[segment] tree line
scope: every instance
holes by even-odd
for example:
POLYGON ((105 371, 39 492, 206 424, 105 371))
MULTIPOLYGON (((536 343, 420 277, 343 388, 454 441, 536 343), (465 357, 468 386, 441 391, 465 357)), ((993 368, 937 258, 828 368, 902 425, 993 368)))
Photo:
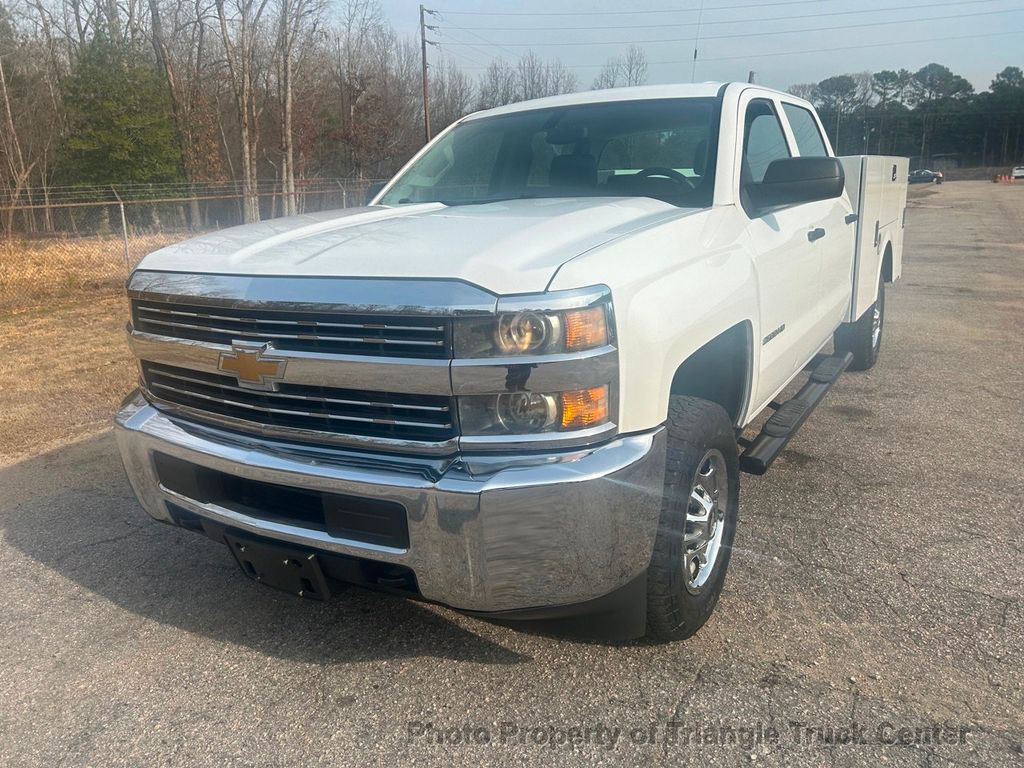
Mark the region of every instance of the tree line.
POLYGON ((994 76, 988 90, 977 93, 970 82, 941 64, 931 63, 914 72, 903 69, 840 75, 827 78, 817 83, 792 85, 789 91, 815 103, 837 154, 878 153, 912 157, 914 164, 924 166, 945 160, 954 165, 977 166, 1010 166, 1024 160, 1024 73, 1020 67, 1008 66, 994 76))
MULTIPOLYGON (((378 0, 0 0, 0 200, 17 203, 47 201, 74 185, 194 188, 228 179, 239 189, 243 221, 261 217, 261 191, 271 185, 285 215, 299 210, 297 183, 311 179, 369 179, 390 176, 424 141, 419 41, 399 35, 384 19, 378 0)), ((997 75, 989 91, 975 94, 967 81, 932 63, 921 70, 842 75, 792 89, 816 102, 839 152, 879 151, 913 155, 959 153, 983 163, 1020 159, 1024 79, 1019 68, 1009 67, 997 75)), ((434 132, 470 111, 557 93, 646 83, 648 61, 635 45, 625 56, 610 58, 592 83, 584 83, 563 63, 529 52, 514 61, 494 59, 473 79, 449 59, 431 61, 429 99, 434 132)), ((202 224, 198 205, 186 213, 192 225, 202 224)), ((25 229, 51 227, 32 216, 25 229)), ((7 209, 5 222, 10 232, 14 211, 7 209)))
MULTIPOLYGON (((279 191, 283 214, 298 210, 296 180, 321 178, 360 179, 387 177, 423 144, 421 61, 417 41, 400 36, 384 19, 377 0, 209 0, 0 0, 0 200, 19 202, 50 198, 68 185, 125 186, 180 184, 182 189, 230 179, 238 184, 244 221, 260 218, 260 191, 270 179, 279 191)), ((435 132, 471 110, 580 89, 577 77, 558 60, 545 60, 531 52, 514 61, 496 59, 474 80, 449 60, 431 61, 429 101, 435 132)), ((601 76, 602 85, 637 84, 647 75, 642 53, 636 48, 625 60, 611 59, 601 76)), ((201 214, 193 203, 192 221, 201 214)))

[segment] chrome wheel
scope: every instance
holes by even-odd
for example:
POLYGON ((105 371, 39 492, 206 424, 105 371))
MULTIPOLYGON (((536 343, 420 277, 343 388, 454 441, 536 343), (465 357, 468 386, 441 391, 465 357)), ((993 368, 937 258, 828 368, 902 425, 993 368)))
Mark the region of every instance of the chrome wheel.
POLYGON ((877 301, 873 309, 872 322, 872 347, 876 349, 879 347, 882 329, 882 310, 877 301))
POLYGON ((696 594, 706 584, 714 570, 719 554, 725 526, 724 519, 729 500, 728 469, 723 455, 717 448, 706 452, 698 465, 687 502, 682 552, 682 564, 687 591, 696 594))

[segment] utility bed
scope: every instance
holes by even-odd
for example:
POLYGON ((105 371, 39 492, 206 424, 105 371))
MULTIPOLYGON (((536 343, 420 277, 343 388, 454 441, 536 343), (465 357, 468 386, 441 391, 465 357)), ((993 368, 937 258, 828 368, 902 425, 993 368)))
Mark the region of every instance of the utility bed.
POLYGON ((872 155, 839 157, 844 168, 847 190, 852 205, 857 214, 852 282, 853 294, 848 322, 856 321, 875 301, 879 271, 884 255, 884 243, 892 243, 892 273, 888 276, 894 282, 901 274, 909 159, 904 157, 872 155))

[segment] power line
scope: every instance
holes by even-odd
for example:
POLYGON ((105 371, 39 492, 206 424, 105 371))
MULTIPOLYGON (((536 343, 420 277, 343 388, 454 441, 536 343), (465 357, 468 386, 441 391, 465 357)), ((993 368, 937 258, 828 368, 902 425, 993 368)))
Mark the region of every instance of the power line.
MULTIPOLYGON (((696 22, 663 22, 655 24, 626 25, 580 26, 567 25, 563 26, 525 27, 499 26, 461 26, 450 23, 465 31, 475 30, 484 31, 530 31, 539 32, 569 30, 574 31, 592 31, 610 29, 614 30, 662 28, 667 27, 686 27, 756 23, 811 18, 889 12, 911 11, 923 8, 986 4, 1003 0, 951 0, 944 2, 882 8, 860 9, 819 13, 811 13, 737 20, 704 20, 696 22)), ((707 13, 718 9, 712 8, 704 8, 707 13)), ((899 23, 898 19, 890 23, 899 23)))
MULTIPOLYGON (((485 11, 461 11, 439 10, 443 14, 466 16, 579 16, 581 11, 555 12, 551 11, 541 12, 508 11, 489 12, 485 11)), ((828 2, 833 0, 784 0, 776 2, 760 2, 716 7, 707 10, 727 10, 744 8, 792 5, 818 4, 822 2, 828 2)), ((695 12, 697 8, 686 8, 684 9, 636 10, 624 11, 587 11, 585 15, 594 16, 685 13, 695 12)))
POLYGON ((1011 34, 1024 34, 1024 29, 1010 32, 996 32, 967 35, 924 38, 913 40, 903 40, 881 43, 862 44, 846 46, 831 46, 824 48, 749 54, 735 56, 715 57, 703 59, 704 62, 714 61, 741 60, 751 58, 783 56, 834 51, 884 47, 954 40, 983 38, 993 36, 999 36, 1011 34))
MULTIPOLYGON (((974 39, 999 36, 1024 34, 1024 29, 1018 30, 984 33, 968 35, 937 37, 845 46, 830 46, 826 48, 807 49, 761 53, 748 53, 742 55, 704 58, 701 62, 740 60, 755 58, 782 56, 789 56, 834 51, 885 47, 968 39, 974 39)), ((649 65, 679 65, 691 63, 687 60, 655 61, 648 62, 649 65)), ((567 64, 567 68, 602 68, 607 62, 596 64, 567 64)))
MULTIPOLYGON (((462 51, 457 50, 449 51, 445 49, 443 44, 439 42, 434 44, 442 51, 442 54, 460 57, 470 62, 477 67, 482 69, 486 69, 488 65, 462 51)), ((487 56, 492 55, 474 47, 473 50, 483 53, 487 56)))
MULTIPOLYGON (((447 22, 452 26, 465 32, 474 38, 486 44, 503 50, 513 56, 518 56, 519 54, 497 43, 460 26, 452 22, 447 22)), ((444 32, 443 28, 438 27, 438 32, 442 33, 444 32)), ((437 17, 437 12, 432 12, 435 17, 437 17)), ((462 45, 471 45, 467 43, 462 43, 462 45)))
MULTIPOLYGON (((772 35, 791 34, 842 30, 889 25, 896 23, 920 23, 939 20, 961 19, 1000 14, 1022 12, 1022 7, 1004 10, 983 12, 979 13, 957 14, 909 19, 902 22, 885 21, 801 29, 768 31, 707 36, 703 36, 702 40, 733 39, 772 35)), ((501 47, 519 47, 523 48, 544 47, 585 46, 613 44, 632 44, 643 45, 665 43, 691 42, 692 37, 681 37, 647 40, 620 40, 574 41, 518 43, 506 43, 501 47)), ((451 43, 455 45, 468 45, 465 43, 451 43)), ((707 62, 712 59, 702 59, 707 62)))
MULTIPOLYGON (((493 54, 473 45, 466 43, 468 44, 464 44, 472 50, 485 56, 486 57, 493 58, 493 54)), ((437 45, 442 51, 447 53, 449 50, 444 42, 442 41, 437 43, 437 45)), ((451 55, 462 55, 468 58, 472 58, 467 56, 457 49, 450 51, 451 55)), ((486 69, 488 65, 479 61, 474 62, 482 69, 486 69)))

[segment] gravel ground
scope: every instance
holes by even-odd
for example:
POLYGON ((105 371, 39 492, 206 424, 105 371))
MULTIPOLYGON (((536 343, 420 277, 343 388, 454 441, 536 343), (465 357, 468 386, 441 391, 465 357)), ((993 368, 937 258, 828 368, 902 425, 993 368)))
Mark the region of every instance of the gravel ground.
POLYGON ((0 766, 121 765, 540 765, 557 764, 1008 766, 1024 763, 1022 472, 1019 454, 1024 328, 1024 187, 963 182, 917 192, 909 214, 904 279, 889 293, 883 357, 873 372, 845 376, 766 477, 744 479, 742 516, 726 591, 714 618, 693 640, 669 645, 583 643, 470 619, 446 610, 351 589, 329 604, 308 603, 263 588, 244 578, 220 544, 148 520, 130 495, 109 432, 0 469, 0 576, 6 585, 0 633, 0 766))

